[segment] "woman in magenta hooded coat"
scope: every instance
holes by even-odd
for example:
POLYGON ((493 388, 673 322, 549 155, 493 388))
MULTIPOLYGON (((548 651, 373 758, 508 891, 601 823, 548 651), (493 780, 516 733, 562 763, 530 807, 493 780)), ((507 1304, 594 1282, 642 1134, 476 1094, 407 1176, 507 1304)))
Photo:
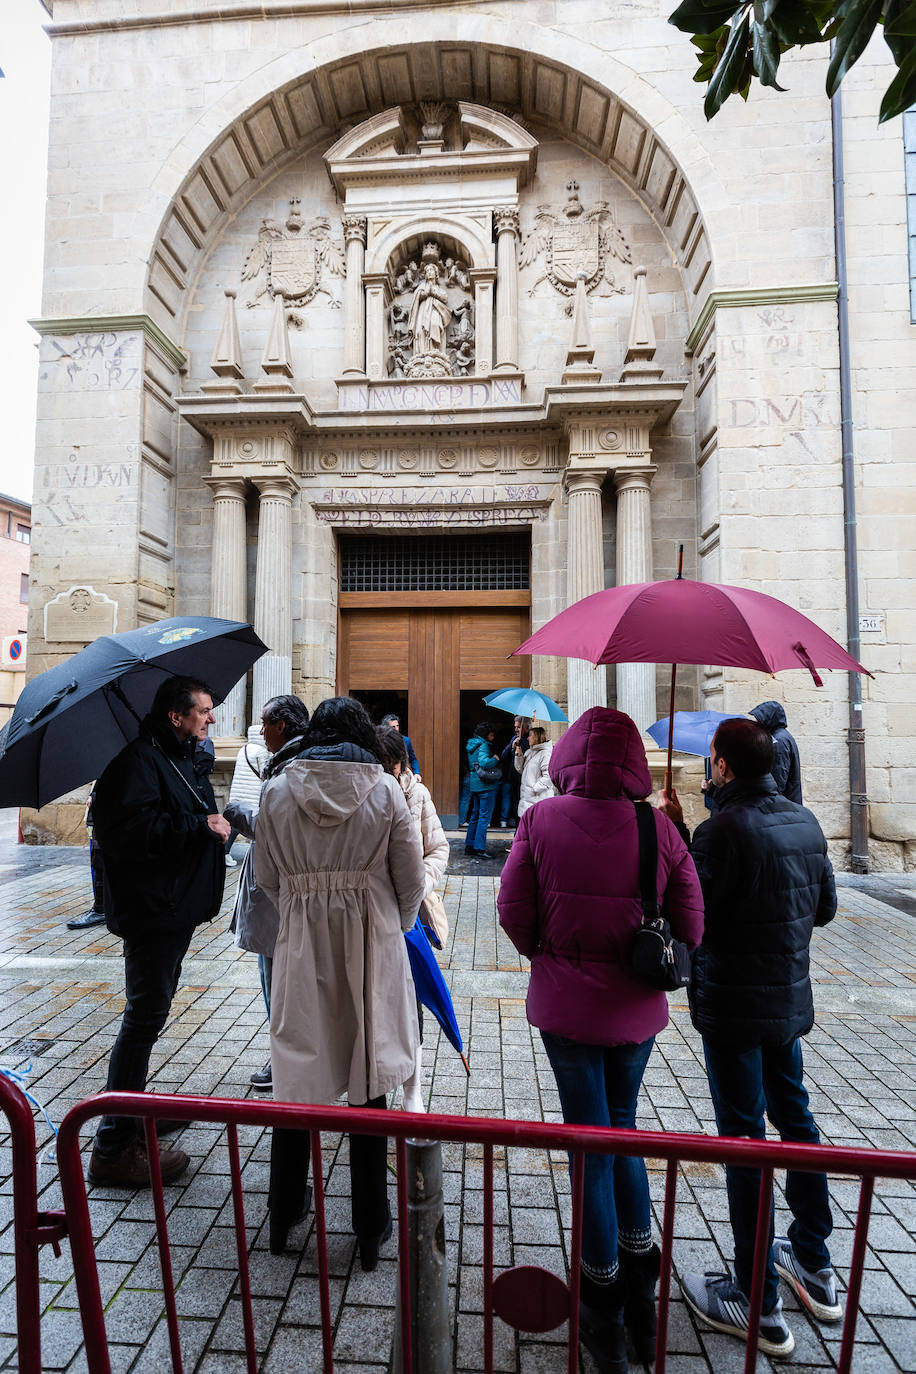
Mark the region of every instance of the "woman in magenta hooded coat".
MULTIPOLYGON (((522 816, 502 877, 498 901, 500 923, 518 950, 532 961, 526 1015, 540 1032, 556 1078, 565 1122, 634 1128, 639 1088, 655 1037, 668 1024, 667 996, 643 983, 630 969, 630 949, 641 920, 638 830, 634 803, 652 792, 644 744, 635 723, 623 712, 597 707, 585 712, 554 747, 549 770, 559 796, 545 799, 522 816)), ((581 1331, 601 1370, 614 1374, 627 1370, 623 1308, 638 1352, 654 1351, 654 1296, 659 1254, 651 1239, 651 1213, 645 1164, 641 1159, 586 1155, 583 1225, 581 1331)), ((703 903, 694 865, 674 825, 653 807, 658 843, 657 889, 660 905, 676 936, 694 948, 703 936, 703 903)))

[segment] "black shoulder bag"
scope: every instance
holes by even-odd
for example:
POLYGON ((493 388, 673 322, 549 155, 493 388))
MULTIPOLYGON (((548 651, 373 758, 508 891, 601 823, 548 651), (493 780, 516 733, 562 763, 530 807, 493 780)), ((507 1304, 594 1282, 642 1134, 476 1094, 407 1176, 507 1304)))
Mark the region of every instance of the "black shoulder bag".
POLYGON ((639 841, 639 880, 643 914, 641 925, 634 937, 630 961, 635 974, 651 987, 668 992, 686 986, 690 980, 691 964, 690 954, 686 945, 672 936, 669 922, 662 916, 657 899, 657 868, 658 856, 657 833, 651 805, 639 802, 635 804, 639 841))

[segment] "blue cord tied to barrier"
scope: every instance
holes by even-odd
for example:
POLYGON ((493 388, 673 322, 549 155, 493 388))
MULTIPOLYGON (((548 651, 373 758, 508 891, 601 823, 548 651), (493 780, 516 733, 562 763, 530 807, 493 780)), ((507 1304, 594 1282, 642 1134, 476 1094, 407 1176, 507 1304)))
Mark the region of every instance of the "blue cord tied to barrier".
POLYGON ((58 1129, 54 1124, 47 1110, 28 1089, 25 1082, 26 1078, 32 1071, 33 1066, 31 1060, 23 1070, 8 1068, 0 1065, 0 1074, 12 1081, 22 1092, 31 1105, 40 1112, 53 1134, 53 1138, 42 1151, 38 1160, 39 1164, 50 1164, 54 1162, 47 1158, 48 1151, 51 1149, 58 1134, 58 1129))

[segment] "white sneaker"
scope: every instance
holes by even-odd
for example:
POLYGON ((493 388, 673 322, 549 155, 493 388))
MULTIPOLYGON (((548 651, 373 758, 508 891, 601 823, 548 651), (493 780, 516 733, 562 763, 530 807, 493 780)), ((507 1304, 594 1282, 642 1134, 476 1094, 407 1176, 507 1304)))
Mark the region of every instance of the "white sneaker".
POLYGON ((230 853, 225 856, 225 866, 230 869, 238 866, 238 861, 233 858, 230 853))

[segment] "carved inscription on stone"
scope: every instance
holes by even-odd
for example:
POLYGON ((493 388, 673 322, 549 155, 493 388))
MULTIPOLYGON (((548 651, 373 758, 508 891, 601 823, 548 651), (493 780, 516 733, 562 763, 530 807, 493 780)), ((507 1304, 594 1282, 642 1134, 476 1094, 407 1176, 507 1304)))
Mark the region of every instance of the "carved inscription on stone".
POLYGON ((557 214, 543 206, 538 209, 533 227, 525 239, 519 261, 519 269, 536 268, 539 275, 532 277, 527 294, 532 295, 539 284, 546 280, 560 293, 568 296, 573 294, 578 274, 584 273, 588 293, 600 287, 604 294, 612 293, 621 294, 625 288, 617 279, 613 263, 632 263, 631 249, 620 230, 608 202, 600 201, 587 212, 579 199, 577 181, 567 182, 568 200, 561 213, 557 214))
POLYGON ((299 208, 299 197, 290 199, 290 210, 284 229, 273 219, 265 218, 262 222, 257 242, 248 255, 242 271, 242 283, 251 282, 255 290, 246 305, 254 307, 266 291, 272 299, 281 295, 286 307, 307 306, 319 292, 326 295, 332 307, 339 308, 340 303, 327 285, 328 279, 345 276, 345 261, 342 249, 332 236, 331 222, 324 216, 317 216, 306 229, 299 208))
POLYGON ((44 638, 50 642, 87 644, 102 635, 114 633, 117 622, 117 603, 105 595, 97 592, 90 586, 72 586, 66 591, 61 593, 44 606, 44 638))
POLYGON ((492 380, 452 378, 443 380, 393 381, 387 383, 338 381, 338 410, 350 413, 386 411, 428 411, 438 419, 447 420, 449 412, 471 408, 487 408, 520 404, 522 399, 520 385, 516 379, 492 380))

